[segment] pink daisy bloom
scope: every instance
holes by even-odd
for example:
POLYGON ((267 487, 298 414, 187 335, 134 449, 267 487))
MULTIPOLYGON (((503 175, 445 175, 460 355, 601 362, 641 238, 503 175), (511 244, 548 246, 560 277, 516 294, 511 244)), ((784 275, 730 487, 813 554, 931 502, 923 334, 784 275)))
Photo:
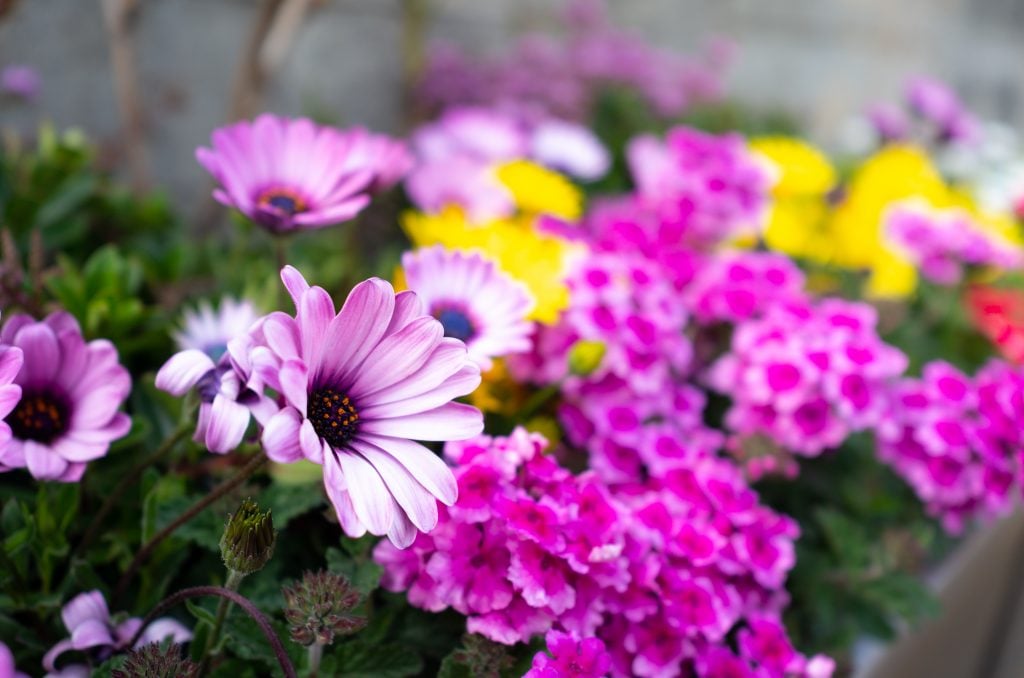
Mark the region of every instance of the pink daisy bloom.
POLYGON ((347 134, 332 128, 320 126, 306 118, 290 119, 265 113, 252 121, 243 121, 215 130, 211 136, 212 148, 199 147, 196 152, 197 159, 221 185, 213 194, 220 203, 237 209, 249 218, 276 233, 324 227, 350 219, 368 204, 373 183, 385 173, 367 150, 367 140, 363 132, 347 134))
POLYGON ((444 336, 458 339, 465 343, 470 358, 484 369, 490 368, 491 358, 530 350, 533 325, 526 319, 534 305, 534 299, 526 287, 503 272, 490 260, 477 253, 464 253, 437 246, 403 254, 402 262, 407 285, 425 304, 427 313, 437 319, 444 328, 444 336))
POLYGON ((444 337, 443 325, 427 313, 414 291, 396 294, 390 284, 374 277, 355 286, 339 313, 325 289, 310 286, 296 269, 289 266, 282 269, 281 277, 296 305, 296 317, 274 312, 265 318, 262 327, 267 349, 278 362, 273 369, 264 369, 268 385, 283 395, 284 408, 269 420, 263 434, 263 444, 270 459, 287 464, 304 458, 323 465, 325 488, 346 533, 355 537, 367 532, 386 536, 401 549, 411 544, 419 530, 426 532, 434 528, 438 519, 437 499, 450 506, 457 497, 457 485, 450 469, 437 455, 413 440, 444 441, 470 438, 482 432, 482 415, 476 408, 450 401, 473 391, 480 383, 480 372, 460 340, 444 337))
MULTIPOLYGON (((61 611, 61 617, 71 637, 59 642, 46 653, 42 663, 49 676, 91 675, 91 668, 81 664, 71 664, 57 670, 56 665, 58 657, 68 651, 85 652, 99 662, 103 662, 113 654, 127 649, 128 643, 142 625, 142 618, 129 618, 119 624, 114 624, 106 602, 101 592, 96 590, 80 594, 68 602, 61 611)), ((159 618, 148 625, 134 646, 139 647, 169 638, 176 643, 191 641, 192 633, 177 621, 170 618, 159 618)))
MULTIPOLYGON (((15 315, 8 319, 0 332, 0 344, 19 348, 25 359, 12 382, 21 387, 21 398, 4 419, 11 432, 10 438, 0 437, 0 471, 26 467, 36 479, 69 482, 79 481, 89 461, 105 456, 111 442, 126 435, 131 425, 129 416, 117 411, 131 389, 130 374, 119 363, 116 348, 107 340, 84 341, 76 320, 67 312, 57 312, 38 322, 26 315, 15 315)), ((0 358, 0 384, 12 366, 14 357, 0 358)))

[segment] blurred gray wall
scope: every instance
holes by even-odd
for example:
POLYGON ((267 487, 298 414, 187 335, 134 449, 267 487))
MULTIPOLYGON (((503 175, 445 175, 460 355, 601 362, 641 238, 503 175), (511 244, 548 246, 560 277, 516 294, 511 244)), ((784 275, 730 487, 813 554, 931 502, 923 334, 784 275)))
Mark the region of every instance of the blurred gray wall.
MULTIPOLYGON (((751 104, 787 110, 799 117, 820 142, 835 143, 846 119, 872 101, 897 97, 908 74, 931 73, 953 82, 980 114, 1024 125, 1024 0, 611 0, 612 16, 664 46, 691 52, 709 34, 731 37, 740 48, 729 79, 729 92, 751 104)), ((207 186, 192 153, 227 116, 231 80, 260 2, 256 0, 139 0, 137 50, 147 149, 155 180, 180 200, 193 200, 207 186)), ((342 123, 363 123, 382 130, 397 131, 402 121, 402 0, 323 0, 313 5, 282 68, 268 87, 265 109, 292 114, 313 111, 342 123)), ((0 126, 30 131, 42 115, 62 126, 78 125, 100 141, 116 142, 120 125, 110 67, 110 54, 99 0, 19 0, 12 15, 0 25, 0 64, 23 63, 37 67, 43 78, 42 95, 34 105, 0 104, 0 126)), ((554 0, 427 0, 431 8, 426 37, 452 40, 482 51, 495 51, 524 29, 545 27, 561 3, 554 0)))

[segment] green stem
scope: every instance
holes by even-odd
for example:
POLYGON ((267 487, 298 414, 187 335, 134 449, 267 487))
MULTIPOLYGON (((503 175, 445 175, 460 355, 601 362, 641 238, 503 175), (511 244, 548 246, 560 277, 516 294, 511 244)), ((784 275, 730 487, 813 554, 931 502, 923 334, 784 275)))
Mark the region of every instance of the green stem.
POLYGON ((81 553, 91 544, 97 535, 105 519, 128 488, 133 486, 140 475, 173 449, 188 433, 193 425, 183 423, 151 454, 142 459, 123 476, 120 481, 106 498, 90 523, 83 537, 72 554, 72 558, 81 553))
POLYGON ((533 394, 524 405, 520 412, 520 418, 521 422, 526 422, 545 406, 546 404, 560 393, 562 386, 562 382, 560 381, 541 389, 533 394))
MULTIPOLYGON (((219 639, 224 622, 232 604, 231 600, 227 598, 221 598, 218 605, 214 626, 207 640, 202 661, 197 675, 204 676, 211 660, 213 651, 219 639)), ((224 585, 225 590, 237 591, 238 587, 245 575, 234 570, 228 570, 228 578, 224 585)))
POLYGON ((316 642, 308 647, 308 654, 309 674, 310 678, 316 678, 318 674, 319 669, 323 654, 324 645, 319 642, 316 642))
POLYGON ((113 600, 117 602, 121 598, 131 580, 145 561, 160 544, 180 527, 195 517, 220 498, 233 490, 244 482, 251 476, 268 460, 264 454, 257 454, 233 477, 220 484, 171 523, 161 530, 142 546, 127 569, 121 577, 113 595, 113 600))

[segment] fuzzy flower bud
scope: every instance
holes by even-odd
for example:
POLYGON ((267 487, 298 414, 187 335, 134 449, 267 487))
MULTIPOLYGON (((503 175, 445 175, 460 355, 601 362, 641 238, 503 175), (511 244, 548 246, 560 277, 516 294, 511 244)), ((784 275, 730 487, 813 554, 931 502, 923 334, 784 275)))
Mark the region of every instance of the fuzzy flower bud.
POLYGON ((182 646, 175 644, 168 644, 164 647, 157 643, 149 643, 129 653, 123 666, 112 671, 113 678, 197 678, 199 674, 199 666, 188 658, 182 656, 182 646))
POLYGON ((462 639, 462 648, 455 651, 453 658, 456 662, 469 668, 470 675, 482 678, 499 678, 505 670, 511 668, 515 663, 515 659, 508 651, 508 647, 477 634, 465 634, 462 639))
POLYGON ((367 622, 366 618, 351 613, 361 603, 361 596, 343 575, 326 571, 305 573, 301 581, 282 589, 286 604, 284 612, 289 623, 292 640, 302 645, 320 644, 331 645, 336 637, 358 632, 367 622))
POLYGON ((606 351, 606 346, 603 342, 594 340, 579 340, 574 343, 568 354, 568 364, 570 372, 577 376, 588 376, 594 373, 600 366, 606 351))
POLYGON ((257 504, 250 499, 246 499, 235 513, 230 516, 220 542, 221 553, 225 566, 231 571, 243 576, 261 570, 272 557, 276 540, 276 532, 273 527, 271 511, 262 512, 257 504))

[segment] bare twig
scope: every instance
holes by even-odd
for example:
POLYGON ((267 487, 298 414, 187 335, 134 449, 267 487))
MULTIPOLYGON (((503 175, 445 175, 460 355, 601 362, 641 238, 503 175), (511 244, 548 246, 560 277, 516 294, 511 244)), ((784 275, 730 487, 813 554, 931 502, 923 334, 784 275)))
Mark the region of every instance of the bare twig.
POLYGON ((274 25, 276 16, 285 0, 263 0, 249 36, 244 47, 237 69, 232 90, 229 112, 229 117, 232 121, 250 117, 259 110, 268 75, 264 69, 260 58, 266 41, 274 25))
POLYGON ((150 184, 149 162, 145 144, 145 119, 138 84, 138 76, 135 52, 135 29, 139 7, 138 0, 100 0, 109 36, 111 62, 114 84, 123 131, 122 147, 126 153, 130 169, 132 187, 137 193, 146 190, 150 184))
POLYGON ((428 0, 403 0, 402 7, 403 90, 405 118, 403 122, 408 129, 412 128, 416 122, 417 115, 414 92, 424 64, 425 36, 429 15, 428 0))
POLYGON ((266 616, 247 598, 229 589, 215 586, 197 586, 178 591, 156 605, 145 617, 134 635, 125 646, 132 647, 138 642, 147 626, 157 617, 178 604, 192 598, 211 595, 220 597, 235 603, 249 615, 257 625, 270 645, 286 678, 297 678, 297 674, 285 649, 266 616))

